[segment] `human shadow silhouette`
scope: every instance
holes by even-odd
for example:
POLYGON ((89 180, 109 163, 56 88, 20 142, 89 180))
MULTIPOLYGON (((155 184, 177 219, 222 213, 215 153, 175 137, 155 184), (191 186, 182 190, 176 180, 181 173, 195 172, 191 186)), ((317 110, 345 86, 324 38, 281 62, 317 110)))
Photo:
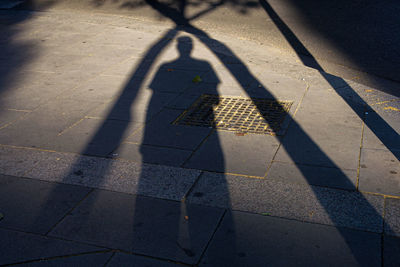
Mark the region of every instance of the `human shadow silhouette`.
MULTIPOLYGON (((170 17, 172 21, 176 22, 176 28, 169 31, 158 40, 147 52, 144 58, 138 65, 132 77, 132 82, 138 72, 142 71, 147 75, 152 64, 169 42, 164 40, 170 40, 180 31, 186 32, 194 35, 215 54, 220 61, 225 66, 245 92, 247 92, 247 81, 250 79, 252 83, 260 84, 242 61, 225 45, 221 42, 210 37, 203 31, 191 25, 189 21, 183 16, 184 12, 178 12, 170 11, 178 18, 170 17), (226 60, 226 55, 230 55, 231 58, 235 59, 235 69, 226 60), (222 53, 216 53, 213 49, 216 45, 222 53)), ((178 253, 181 257, 185 257, 190 262, 194 258, 199 256, 193 248, 192 239, 196 236, 190 223, 196 223, 191 220, 192 215, 190 208, 186 209, 184 201, 180 206, 173 205, 172 212, 167 211, 162 214, 156 212, 152 214, 152 207, 146 204, 145 198, 138 197, 135 203, 135 218, 136 222, 132 225, 134 234, 133 239, 136 239, 135 248, 140 247, 141 242, 156 242, 150 238, 146 240, 141 231, 142 222, 139 221, 139 213, 148 214, 148 218, 154 218, 158 219, 171 217, 163 233, 168 240, 179 240, 171 243, 171 249, 166 252, 160 252, 162 257, 163 253, 178 253), (185 219, 187 215, 189 220, 185 219)), ((307 134, 293 118, 292 123, 295 127, 300 138, 304 139, 307 146, 314 148, 316 155, 333 166, 337 168, 336 164, 329 158, 307 134)), ((133 92, 142 86, 144 79, 141 78, 133 83, 133 85, 126 86, 121 94, 117 99, 112 110, 116 110, 126 96, 131 104, 137 93, 129 93, 130 89, 133 92)), ((334 225, 341 226, 342 222, 340 217, 333 211, 329 207, 330 203, 323 198, 325 194, 320 194, 319 191, 315 191, 316 196, 331 218, 334 225)), ((363 263, 365 259, 356 248, 347 232, 339 227, 339 231, 353 252, 356 259, 359 263, 363 263)), ((146 143, 152 143, 152 138, 149 126, 146 126, 143 138, 143 143, 141 150, 144 160, 151 159, 151 154, 144 150, 146 143)), ((95 142, 104 132, 116 130, 107 125, 108 115, 102 126, 98 129, 90 143, 95 142)), ((293 147, 282 144, 291 158, 295 163, 303 156, 296 153, 293 147)), ((123 133, 127 126, 123 126, 117 129, 117 137, 112 140, 113 146, 117 147, 122 140, 123 133)), ((167 7, 157 1, 148 1, 152 6, 162 14, 166 14, 167 7)), ((156 84, 162 78, 161 74, 157 74, 150 86, 153 91, 160 91, 161 87, 156 84)), ((367 208, 373 209, 366 198, 360 195, 360 202, 367 208)), ((257 89, 263 91, 264 95, 269 98, 274 99, 273 95, 268 92, 267 88, 262 86, 257 89)), ((235 245, 231 244, 233 248, 224 248, 234 256, 230 260, 235 264, 235 245)), ((307 175, 307 171, 305 167, 300 165, 299 168, 310 184, 312 184, 307 175)), ((104 173, 101 173, 93 186, 100 184, 104 178, 104 173)), ((139 188, 145 187, 144 178, 144 174, 142 174, 139 181, 139 188)), ((184 62, 184 58, 191 61, 188 55, 181 54, 182 58, 177 60, 177 62, 184 62)), ((342 179, 345 181, 348 179, 345 174, 340 172, 338 179, 342 179)), ((88 147, 83 150, 82 154, 90 154, 89 150, 89 143, 88 147)), ((150 100, 150 106, 156 105, 156 98, 150 100)), ((157 248, 157 244, 152 244, 152 249, 157 248)), ((164 137, 165 133, 155 133, 164 137)), ((376 211, 372 211, 377 216, 381 216, 376 211)), ((227 187, 225 181, 225 189, 228 193, 227 187)), ((227 200, 226 207, 230 207, 228 202, 227 200)), ((217 151, 222 150, 218 146, 217 151)), ((109 168, 106 165, 105 171, 109 168)), ((168 64, 163 66, 173 66, 168 64)), ((281 140, 283 137, 277 137, 281 140)), ((148 108, 152 111, 152 107, 148 108)), ((127 108, 124 112, 128 112, 127 108)), ((267 122, 269 118, 265 118, 267 122)))
MULTIPOLYGON (((147 108, 147 115, 149 123, 145 126, 140 149, 142 157, 142 162, 153 162, 156 157, 154 150, 149 150, 149 146, 156 145, 160 148, 172 149, 176 147, 180 149, 186 149, 187 142, 197 143, 192 152, 215 130, 208 130, 207 136, 200 136, 196 138, 187 135, 193 134, 197 127, 173 124, 174 120, 167 121, 168 126, 157 131, 157 125, 163 123, 158 121, 156 116, 153 121, 152 109, 158 106, 157 92, 172 92, 183 93, 194 88, 198 90, 198 86, 191 86, 194 73, 200 72, 205 73, 214 81, 213 86, 208 86, 208 93, 218 95, 217 87, 220 82, 210 63, 204 60, 197 59, 190 56, 193 49, 192 39, 187 36, 177 37, 177 49, 180 55, 177 59, 165 63, 160 66, 154 76, 149 86, 152 91, 152 97, 147 108), (183 74, 180 69, 185 71, 183 74)), ((159 250, 156 257, 169 258, 174 254, 175 260, 193 264, 198 263, 203 252, 205 243, 201 244, 198 239, 201 235, 199 224, 201 211, 196 205, 186 203, 182 200, 179 204, 161 211, 155 208, 159 213, 148 214, 144 220, 149 220, 158 221, 163 220, 168 227, 168 231, 163 227, 159 229, 154 229, 155 233, 148 234, 154 237, 153 241, 146 240, 146 242, 158 242, 158 246, 164 249, 156 249, 157 245, 150 248, 154 250, 159 250)), ((135 201, 135 215, 133 227, 133 240, 143 240, 143 216, 149 208, 149 200, 139 197, 135 201)), ((138 183, 138 192, 149 191, 150 180, 147 173, 142 173, 138 183)), ((213 150, 213 158, 220 164, 219 168, 224 170, 224 157, 218 141, 213 150)), ((150 247, 146 244, 139 241, 138 249, 142 253, 151 255, 152 251, 141 250, 140 247, 150 247)), ((167 113, 174 110, 165 108, 160 113, 167 113)), ((185 162, 176 162, 172 165, 183 165, 185 162)), ((225 192, 228 192, 225 183, 225 192)), ((179 110, 176 114, 184 112, 179 110)), ((213 104, 218 105, 218 100, 213 104)), ((164 190, 172 190, 167 188, 164 190)))

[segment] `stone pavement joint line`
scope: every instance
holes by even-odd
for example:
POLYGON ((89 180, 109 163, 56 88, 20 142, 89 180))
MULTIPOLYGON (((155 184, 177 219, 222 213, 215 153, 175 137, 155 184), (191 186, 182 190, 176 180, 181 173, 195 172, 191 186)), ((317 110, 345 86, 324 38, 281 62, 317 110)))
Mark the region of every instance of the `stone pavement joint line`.
POLYGON ((0 46, 5 56, 0 56, 0 212, 4 216, 0 221, 0 264, 119 266, 260 266, 316 265, 365 266, 400 266, 400 120, 394 95, 306 67, 294 57, 267 46, 221 32, 210 35, 196 26, 174 26, 169 23, 148 23, 134 18, 96 13, 49 10, 45 12, 28 12, 21 10, 0 10, 0 46), (253 99, 254 119, 267 124, 275 135, 251 133, 251 125, 246 125, 246 132, 220 130, 218 107, 225 99, 253 99), (214 97, 201 119, 207 120, 208 128, 173 123, 203 96, 214 97), (281 104, 276 108, 285 118, 276 123, 269 113, 263 114, 261 101, 277 103, 290 100, 290 108, 281 104))

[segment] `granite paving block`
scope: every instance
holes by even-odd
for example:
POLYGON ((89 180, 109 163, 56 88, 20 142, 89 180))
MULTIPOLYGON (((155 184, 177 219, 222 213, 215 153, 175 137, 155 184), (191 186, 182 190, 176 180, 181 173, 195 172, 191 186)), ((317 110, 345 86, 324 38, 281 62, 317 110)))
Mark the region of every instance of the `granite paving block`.
POLYGON ((157 116, 141 130, 126 139, 126 141, 148 145, 160 146, 190 150, 194 150, 210 132, 213 129, 202 127, 196 127, 177 125, 172 124, 181 114, 182 110, 163 109, 157 116))
POLYGON ((100 245, 164 259, 174 260, 192 264, 196 263, 199 259, 217 225, 222 214, 222 210, 193 205, 186 205, 181 202, 176 202, 99 190, 94 192, 76 209, 61 222, 50 234, 52 236, 63 237, 78 241, 100 245))
POLYGON ((232 173, 257 176, 264 176, 271 161, 279 145, 278 140, 273 136, 257 134, 238 135, 233 132, 221 131, 214 131, 193 155, 184 166, 190 168, 212 171, 232 173))
POLYGON ((0 146, 0 173, 2 174, 18 176, 22 176, 28 171, 32 169, 40 160, 46 152, 37 150, 20 148, 16 148, 5 146, 0 146))
POLYGON ((131 193, 162 198, 177 200, 181 200, 191 187, 200 173, 200 171, 158 165, 144 164, 123 160, 116 160, 59 153, 46 154, 41 158, 39 163, 33 170, 25 175, 31 178, 86 186, 96 188, 101 188, 120 192, 131 193))
MULTIPOLYGON (((383 116, 383 114, 372 111, 368 111, 365 117, 365 125, 363 139, 363 147, 367 148, 382 149, 393 149, 400 150, 400 119, 396 116, 393 117, 383 116)), ((400 158, 399 152, 396 157, 400 158)))
POLYGON ((175 98, 177 97, 177 94, 169 93, 153 93, 148 90, 146 90, 136 95, 132 95, 129 91, 126 95, 123 93, 116 99, 96 108, 89 113, 89 116, 118 120, 138 122, 144 122, 148 121, 164 107, 175 98))
POLYGON ((11 176, 0 175, 0 193, 1 211, 5 217, 0 222, 0 227, 5 227, 28 232, 44 234, 48 231, 71 209, 90 192, 89 188, 73 186, 69 185, 57 184, 11 176))
POLYGON ((389 235, 392 235, 400 237, 400 199, 392 198, 385 198, 385 233, 389 235))
POLYGON ((99 248, 91 245, 87 245, 80 243, 52 238, 10 230, 0 229, 0 249, 2 253, 0 255, 0 265, 12 264, 32 260, 39 260, 45 258, 78 254, 106 250, 103 248, 99 248))
POLYGON ((216 207, 229 208, 236 210, 258 213, 263 213, 279 217, 317 223, 371 231, 380 233, 382 231, 383 197, 355 192, 291 183, 278 181, 270 179, 257 179, 238 176, 209 173, 204 173, 199 179, 188 197, 188 202, 216 207))
POLYGON ((400 266, 400 238, 393 237, 389 236, 384 236, 383 251, 383 266, 388 267, 393 267, 400 266))
POLYGON ((106 265, 110 267, 115 266, 137 266, 158 267, 173 267, 180 266, 182 265, 178 264, 168 261, 164 261, 157 259, 135 255, 126 254, 122 253, 117 253, 112 257, 111 261, 106 265))
POLYGON ((362 124, 361 120, 354 122, 347 120, 338 120, 335 114, 327 114, 315 112, 299 120, 298 114, 287 130, 286 136, 282 139, 282 144, 275 158, 278 161, 289 162, 327 167, 334 167, 344 169, 351 169, 356 170, 358 167, 362 129, 362 124))
POLYGON ((86 254, 81 255, 65 257, 46 259, 28 263, 22 264, 20 265, 24 267, 33 266, 31 267, 40 266, 50 267, 55 266, 63 266, 67 267, 70 266, 83 266, 81 267, 90 266, 104 266, 113 254, 111 252, 105 253, 104 252, 100 253, 86 254))
POLYGON ((180 167, 185 161, 192 153, 192 151, 186 150, 169 148, 146 145, 142 145, 129 143, 124 143, 119 146, 119 148, 110 155, 114 158, 121 158, 131 160, 138 162, 158 164, 180 167))
POLYGON ((133 122, 117 120, 109 120, 93 118, 85 118, 76 124, 62 132, 62 134, 57 136, 48 146, 54 150, 65 152, 73 152, 88 155, 103 156, 103 157, 108 155, 122 143, 124 139, 130 135, 136 130, 144 126, 142 124, 133 122))
POLYGON ((391 195, 400 196, 400 165, 399 161, 393 153, 386 149, 365 149, 363 148, 361 152, 360 168, 359 185, 359 189, 365 191, 370 192, 381 193, 391 195))
POLYGON ((226 214, 202 260, 200 266, 329 266, 333 264, 339 266, 380 266, 381 261, 380 244, 380 238, 378 234, 307 223, 239 212, 233 212, 226 214))
POLYGON ((342 189, 355 190, 357 182, 357 170, 343 170, 335 168, 330 168, 297 164, 298 165, 289 163, 275 161, 272 164, 268 172, 267 177, 269 179, 275 179, 282 182, 299 183, 342 189))

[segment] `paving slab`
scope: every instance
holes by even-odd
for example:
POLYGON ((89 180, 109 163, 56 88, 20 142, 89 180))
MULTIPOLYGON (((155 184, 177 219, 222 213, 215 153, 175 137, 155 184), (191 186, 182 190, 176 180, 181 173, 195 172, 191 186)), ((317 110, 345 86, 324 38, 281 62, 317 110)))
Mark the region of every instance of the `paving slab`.
POLYGON ((386 149, 368 149, 362 148, 361 153, 360 165, 359 188, 360 190, 397 196, 400 196, 400 162, 392 152, 386 149))
POLYGON ((77 85, 77 78, 69 79, 63 79, 64 75, 51 72, 40 72, 14 69, 11 76, 7 76, 3 71, 0 71, 5 78, 2 79, 2 96, 0 101, 2 108, 5 108, 21 110, 32 110, 46 103, 50 100, 55 98, 55 97, 71 90, 77 85))
POLYGON ((49 148, 58 134, 84 117, 88 111, 98 105, 99 103, 87 101, 82 99, 78 101, 60 98, 45 105, 33 112, 31 112, 21 119, 11 125, 0 130, 0 143, 3 144, 20 146, 44 148, 49 148))
POLYGON ((341 266, 380 266, 381 259, 380 250, 380 235, 372 233, 305 223, 258 215, 239 212, 234 212, 226 214, 199 266, 318 266, 336 265, 341 266))
POLYGON ((351 190, 355 190, 357 185, 357 170, 343 170, 336 168, 331 168, 316 166, 295 164, 273 161, 266 177, 284 182, 293 183, 298 183, 334 188, 351 190))
POLYGON ((322 224, 346 227, 380 233, 382 230, 383 218, 383 197, 379 196, 363 194, 355 192, 325 188, 314 186, 306 186, 299 184, 283 182, 270 179, 257 179, 240 176, 227 175, 211 173, 204 173, 199 179, 187 198, 189 203, 193 203, 236 210, 262 214, 322 224))
POLYGON ((7 109, 3 109, 1 110, 0 111, 0 128, 4 127, 8 124, 13 122, 16 121, 31 111, 27 110, 23 110, 7 109))
POLYGON ((137 162, 150 163, 155 164, 159 164, 178 167, 182 166, 185 161, 189 158, 193 151, 187 150, 170 148, 147 145, 143 145, 130 143, 123 143, 111 154, 112 158, 121 158, 131 160, 137 162))
POLYGON ((108 264, 105 266, 138 266, 159 267, 173 267, 180 266, 182 265, 178 264, 168 261, 163 261, 161 260, 148 257, 121 253, 116 253, 112 258, 108 264))
POLYGON ((70 185, 63 185, 28 179, 21 178, 10 176, 0 175, 0 191, 1 211, 5 217, 0 222, 0 227, 4 227, 29 232, 43 234, 47 233, 68 212, 74 207, 90 192, 90 188, 81 187, 70 185))
POLYGON ((227 64, 225 65, 220 65, 216 67, 213 71, 206 74, 202 78, 204 82, 211 83, 220 83, 229 86, 239 86, 244 89, 248 87, 254 80, 254 76, 249 75, 249 70, 245 65, 237 64, 227 64))
POLYGON ((290 100, 295 102, 295 108, 303 96, 307 88, 307 83, 304 81, 295 79, 269 71, 265 71, 263 72, 259 72, 256 76, 257 80, 255 80, 250 84, 249 88, 242 90, 250 97, 273 98, 281 100, 290 100))
POLYGON ((213 83, 209 83, 202 82, 198 83, 194 83, 184 92, 178 97, 167 105, 167 107, 175 109, 187 109, 203 94, 210 94, 222 96, 244 96, 244 90, 237 86, 228 86, 223 84, 213 83))
POLYGON ((122 92, 124 87, 129 81, 122 77, 118 77, 105 75, 98 75, 95 79, 91 79, 80 84, 75 88, 69 92, 69 97, 72 99, 87 99, 91 101, 98 101, 102 103, 110 101, 114 97, 119 96, 122 92))
POLYGON ((89 113, 89 116, 102 118, 138 122, 145 122, 150 120, 170 102, 177 97, 177 94, 172 93, 152 92, 149 90, 142 90, 140 94, 134 95, 131 92, 123 93, 116 99, 96 108, 89 113))
POLYGON ((126 141, 148 145, 160 146, 174 148, 190 150, 194 150, 204 139, 208 135, 212 129, 208 128, 177 125, 171 124, 182 114, 182 110, 163 109, 158 115, 141 130, 126 139, 126 141))
MULTIPOLYGON (((323 166, 328 167, 337 167, 343 169, 351 169, 356 170, 358 166, 359 151, 361 142, 362 126, 362 121, 357 113, 339 96, 332 90, 322 89, 314 87, 310 87, 303 100, 300 107, 295 116, 295 121, 289 128, 275 159, 281 161, 323 166)), ((357 111, 362 110, 362 106, 357 106, 357 111)))
POLYGON ((273 136, 257 134, 238 135, 233 132, 223 131, 214 131, 184 165, 185 167, 210 171, 222 172, 258 176, 264 176, 270 163, 278 148, 278 140, 273 136))
POLYGON ((113 254, 112 252, 100 252, 102 253, 83 254, 83 255, 64 257, 45 259, 33 262, 22 264, 19 265, 26 267, 31 266, 33 267, 38 266, 66 266, 64 267, 71 266, 104 266, 113 254))
MULTIPOLYGON (((377 112, 370 110, 365 116, 365 125, 363 139, 363 147, 367 148, 380 149, 400 150, 400 120, 397 116, 393 116, 389 117, 381 112, 377 112)), ((399 151, 396 157, 400 158, 399 151)))
POLYGON ((316 111, 299 119, 300 110, 296 115, 295 120, 289 127, 276 156, 274 160, 285 162, 289 162, 327 167, 334 167, 344 169, 356 170, 358 168, 360 149, 362 130, 362 121, 352 122, 347 120, 339 121, 337 115, 330 113, 323 113, 316 111))
POLYGON ((124 139, 143 126, 143 124, 133 122, 117 120, 107 120, 99 118, 93 118, 87 117, 85 118, 64 131, 60 134, 53 138, 52 143, 47 145, 47 147, 57 151, 78 153, 82 154, 106 157, 122 143, 124 139))
POLYGON ((26 173, 25 176, 30 178, 85 186, 95 188, 99 188, 128 193, 133 193, 142 195, 175 200, 181 200, 191 187, 199 175, 200 171, 157 165, 137 163, 131 161, 121 160, 116 160, 62 153, 48 153, 39 157, 40 161, 31 171, 26 173))
POLYGON ((400 238, 398 238, 390 236, 384 236, 383 251, 383 266, 388 267, 392 267, 399 266, 400 264, 400 238))
POLYGON ((388 235, 392 235, 400 237, 400 219, 398 215, 400 214, 400 199, 392 198, 385 198, 385 233, 388 235))
POLYGON ((0 230, 1 241, 0 248, 2 252, 0 256, 0 264, 4 265, 18 263, 26 261, 37 260, 53 257, 72 255, 91 252, 101 251, 105 251, 105 249, 90 245, 83 244, 75 242, 57 239, 34 234, 30 234, 11 230, 1 229, 0 230))
POLYGON ((51 232, 50 236, 62 237, 124 250, 145 255, 193 264, 198 261, 222 215, 223 211, 218 209, 208 208, 195 205, 185 205, 180 202, 175 202, 106 191, 97 190, 90 196, 76 209, 70 214, 51 232))

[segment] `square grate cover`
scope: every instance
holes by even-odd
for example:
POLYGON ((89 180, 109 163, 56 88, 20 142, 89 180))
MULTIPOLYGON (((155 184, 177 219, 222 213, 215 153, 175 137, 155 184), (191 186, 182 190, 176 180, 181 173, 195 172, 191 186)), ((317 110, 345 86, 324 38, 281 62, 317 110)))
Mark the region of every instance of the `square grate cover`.
POLYGON ((204 94, 197 100, 193 103, 191 107, 182 114, 175 120, 174 124, 183 125, 207 127, 211 127, 222 130, 233 131, 239 133, 251 133, 276 135, 279 131, 284 120, 293 102, 289 101, 280 101, 268 99, 233 97, 222 97, 215 95, 204 94))

